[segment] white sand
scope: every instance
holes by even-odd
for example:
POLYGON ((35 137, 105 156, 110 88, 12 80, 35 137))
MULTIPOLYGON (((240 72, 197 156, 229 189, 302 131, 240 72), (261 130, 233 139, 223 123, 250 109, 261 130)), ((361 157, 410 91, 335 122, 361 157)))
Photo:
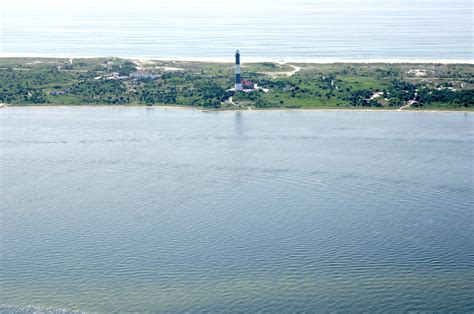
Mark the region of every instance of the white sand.
MULTIPOLYGON (((276 59, 268 58, 257 58, 247 57, 243 60, 247 63, 256 62, 294 63, 307 63, 320 64, 343 63, 357 63, 361 64, 366 63, 390 63, 397 64, 401 63, 416 64, 474 64, 474 60, 450 59, 365 59, 345 59, 323 58, 309 58, 305 59, 297 58, 276 59)), ((114 57, 132 60, 136 60, 145 63, 153 60, 158 61, 206 62, 221 63, 234 63, 234 57, 232 52, 229 57, 216 58, 208 57, 187 58, 183 57, 147 57, 125 56, 114 56, 114 57)), ((0 57, 7 57, 12 58, 16 57, 21 58, 60 58, 64 59, 79 58, 83 58, 87 59, 96 58, 113 57, 111 56, 93 56, 67 55, 20 53, 12 53, 0 52, 0 57)))

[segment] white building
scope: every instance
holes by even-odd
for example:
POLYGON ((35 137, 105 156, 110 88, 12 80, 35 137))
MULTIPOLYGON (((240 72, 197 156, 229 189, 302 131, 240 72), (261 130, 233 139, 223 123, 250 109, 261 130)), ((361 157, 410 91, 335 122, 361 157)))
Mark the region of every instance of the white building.
POLYGON ((137 71, 130 74, 130 77, 137 79, 154 79, 158 77, 158 76, 146 71, 140 70, 137 71))

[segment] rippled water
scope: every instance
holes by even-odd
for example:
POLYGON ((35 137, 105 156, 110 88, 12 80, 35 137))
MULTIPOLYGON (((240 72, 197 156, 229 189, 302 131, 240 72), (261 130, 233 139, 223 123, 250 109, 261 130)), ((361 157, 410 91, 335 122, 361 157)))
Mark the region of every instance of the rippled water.
POLYGON ((68 6, 57 0, 18 0, 3 2, 0 6, 0 55, 128 56, 156 58, 205 59, 220 59, 232 62, 234 49, 241 48, 243 62, 254 59, 263 60, 297 59, 302 60, 395 60, 399 61, 430 60, 473 60, 473 25, 472 20, 473 4, 472 0, 387 0, 381 1, 361 0, 204 0, 200 1, 180 0, 162 0, 153 2, 145 0, 100 1, 86 0, 68 0, 68 6))
POLYGON ((473 157, 473 114, 413 112, 217 112, 132 108, 9 108, 1 110, 1 155, 0 310, 62 309, 88 311, 194 311, 251 312, 262 310, 279 312, 310 311, 449 311, 466 312, 474 310, 473 157))

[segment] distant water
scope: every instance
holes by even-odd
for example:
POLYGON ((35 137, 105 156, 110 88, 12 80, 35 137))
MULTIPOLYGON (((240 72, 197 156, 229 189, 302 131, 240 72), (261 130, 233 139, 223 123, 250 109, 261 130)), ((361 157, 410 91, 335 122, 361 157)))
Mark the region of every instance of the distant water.
POLYGON ((290 0, 237 0, 206 0, 202 1, 168 0, 155 2, 139 0, 112 1, 72 0, 67 2, 50 0, 38 1, 17 0, 1 3, 0 55, 92 56, 109 56, 188 59, 192 60, 213 59, 232 61, 232 55, 236 48, 241 48, 243 61, 293 59, 313 61, 342 60, 454 60, 473 61, 473 2, 469 0, 396 0, 379 1, 341 0, 290 0))
POLYGON ((473 116, 463 113, 371 112, 206 112, 136 108, 9 108, 1 110, 1 191, 0 268, 0 310, 57 309, 114 312, 152 311, 269 312, 406 312, 411 311, 474 312, 473 153, 473 116))

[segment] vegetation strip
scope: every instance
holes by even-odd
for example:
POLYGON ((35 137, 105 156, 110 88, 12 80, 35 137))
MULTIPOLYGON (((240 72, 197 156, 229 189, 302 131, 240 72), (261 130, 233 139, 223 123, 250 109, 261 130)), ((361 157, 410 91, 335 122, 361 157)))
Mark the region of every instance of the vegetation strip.
POLYGON ((474 103, 474 64, 425 64, 345 63, 323 64, 295 63, 289 64, 268 62, 242 64, 242 76, 247 84, 257 84, 259 90, 237 93, 231 90, 234 82, 234 69, 232 63, 169 61, 143 61, 112 58, 68 59, 64 58, 0 58, 0 103, 16 105, 131 105, 151 105, 164 104, 211 109, 255 109, 268 108, 297 109, 338 108, 423 109, 472 110, 474 103))

